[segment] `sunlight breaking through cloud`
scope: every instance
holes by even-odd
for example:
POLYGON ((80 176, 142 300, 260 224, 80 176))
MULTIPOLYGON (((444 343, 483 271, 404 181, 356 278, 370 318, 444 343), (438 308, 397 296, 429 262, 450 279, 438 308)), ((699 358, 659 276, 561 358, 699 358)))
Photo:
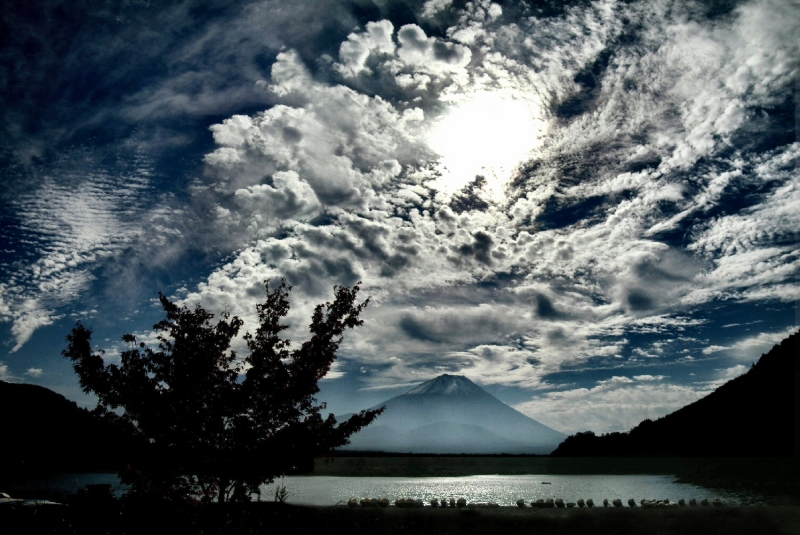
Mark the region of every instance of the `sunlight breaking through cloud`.
POLYGON ((363 294, 372 296, 363 327, 346 336, 341 359, 322 388, 331 410, 349 412, 379 401, 386 387, 423 381, 442 373, 462 373, 543 414, 594 400, 611 408, 605 418, 584 410, 585 426, 605 430, 692 400, 725 371, 750 363, 771 344, 797 329, 800 257, 800 147, 795 136, 795 82, 800 74, 800 14, 785 1, 759 0, 712 9, 707 2, 627 2, 555 3, 543 12, 521 4, 472 1, 383 2, 378 10, 356 10, 348 4, 261 0, 211 13, 192 0, 179 5, 123 2, 96 20, 106 33, 53 26, 56 16, 20 20, 20 34, 46 42, 76 34, 74 45, 46 47, 34 58, 14 36, 0 54, 19 65, 20 84, 2 95, 0 128, 10 142, 0 161, 10 186, 0 193, 3 214, 0 295, 4 376, 49 382, 55 374, 24 371, 53 369, 43 353, 57 359, 70 322, 93 320, 110 348, 123 332, 146 332, 156 320, 152 300, 160 289, 184 302, 241 315, 251 328, 264 281, 285 277, 293 287, 290 338, 302 341, 313 305, 330 299, 332 286, 362 283, 363 294), (140 47, 141 29, 136 20, 150 20, 149 47, 140 47), (613 376, 632 380, 609 390, 613 376), (84 80, 97 82, 89 100, 84 80))
POLYGON ((500 92, 480 92, 475 94, 461 95, 454 97, 450 108, 437 120, 428 133, 428 141, 435 152, 441 156, 440 163, 446 188, 451 191, 461 188, 478 175, 483 175, 487 178, 490 190, 495 198, 503 196, 503 189, 517 166, 525 162, 533 150, 540 145, 544 122, 539 118, 541 114, 533 102, 523 99, 504 95, 500 92))

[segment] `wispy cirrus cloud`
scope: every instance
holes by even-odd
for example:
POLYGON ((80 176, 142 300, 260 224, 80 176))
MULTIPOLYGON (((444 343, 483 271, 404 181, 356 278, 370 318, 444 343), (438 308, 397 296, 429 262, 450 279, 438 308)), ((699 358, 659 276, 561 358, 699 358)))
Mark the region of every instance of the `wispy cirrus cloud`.
POLYGON ((798 12, 781 1, 761 0, 739 5, 720 15, 701 3, 606 1, 532 9, 524 5, 428 0, 397 21, 388 3, 355 14, 344 4, 257 2, 233 6, 207 18, 189 3, 160 11, 176 33, 158 33, 143 57, 160 58, 166 66, 116 101, 100 99, 79 124, 138 125, 147 162, 126 173, 59 173, 12 200, 16 246, 31 253, 3 266, 0 317, 11 322, 15 348, 59 317, 107 271, 120 281, 161 279, 147 268, 183 265, 191 253, 203 258, 180 301, 241 315, 251 327, 265 281, 285 277, 294 286, 291 339, 302 339, 309 312, 339 284, 362 282, 362 293, 372 297, 363 328, 347 334, 341 365, 328 378, 368 389, 424 380, 443 372, 466 374, 482 384, 545 393, 525 407, 539 415, 549 407, 573 430, 584 416, 600 430, 614 429, 696 399, 721 368, 736 373, 738 362, 790 332, 778 312, 758 327, 752 344, 715 333, 716 325, 749 324, 750 317, 716 320, 722 307, 787 307, 798 297, 798 157, 792 99, 798 72, 798 12), (172 151, 194 162, 178 171, 163 162, 172 151), (588 410, 569 416, 569 404, 608 406, 602 417, 588 410), (691 365, 699 384, 682 383, 675 371, 691 365), (592 375, 599 370, 631 374, 611 380, 592 375), (554 376, 583 373, 569 388, 554 376))
POLYGON ((39 328, 49 325, 64 316, 63 307, 78 299, 95 278, 94 272, 98 266, 132 245, 142 231, 141 217, 150 180, 145 161, 117 177, 98 169, 85 174, 72 173, 64 167, 57 169, 58 175, 45 178, 35 190, 16 199, 10 205, 17 223, 5 230, 10 246, 25 250, 29 261, 3 265, 6 281, 1 288, 5 319, 12 321, 11 331, 16 341, 11 352, 19 350, 39 328))
MULTIPOLYGON (((224 176, 235 168, 239 177, 273 168, 291 170, 312 189, 328 221, 320 226, 309 218, 290 224, 290 238, 267 238, 240 256, 275 267, 256 273, 288 274, 316 289, 307 270, 330 275, 329 283, 362 279, 380 309, 367 313, 376 336, 356 335, 350 357, 376 363, 386 354, 403 354, 399 362, 384 368, 382 380, 419 368, 426 376, 444 368, 470 373, 484 381, 533 386, 563 366, 596 358, 623 358, 627 333, 669 333, 704 324, 704 320, 680 320, 681 311, 728 295, 725 289, 738 285, 757 292, 757 282, 720 268, 733 262, 722 236, 740 234, 742 224, 756 227, 770 218, 774 231, 766 230, 753 248, 758 258, 774 258, 774 270, 762 274, 763 288, 791 284, 793 246, 777 253, 775 241, 794 242, 792 204, 792 145, 753 155, 728 156, 740 132, 756 118, 751 110, 780 103, 779 94, 789 92, 793 64, 786 54, 769 54, 756 41, 763 31, 786 38, 793 30, 784 21, 762 20, 767 5, 744 7, 726 22, 703 27, 656 5, 574 7, 563 17, 504 24, 500 8, 486 2, 471 7, 447 33, 452 43, 430 38, 414 25, 397 29, 388 21, 376 21, 351 34, 339 49, 338 71, 344 79, 393 74, 403 97, 392 103, 358 95, 356 89, 312 80, 296 55, 284 52, 272 69, 272 91, 288 101, 257 119, 236 118, 214 128, 220 147, 206 158, 224 176), (505 190, 507 198, 484 197, 475 209, 455 213, 451 207, 453 191, 442 186, 448 171, 432 167, 437 155, 424 151, 424 132, 438 117, 425 100, 502 87, 534 99, 542 107, 548 136, 505 190), (499 286, 518 293, 478 307, 441 305, 439 296, 511 273, 515 280, 499 286), (773 185, 751 196, 751 208, 720 218, 727 190, 744 191, 754 179, 773 185), (317 153, 303 152, 304 133, 318 129, 324 120, 326 136, 344 148, 332 154, 333 141, 314 139, 317 153), (425 56, 437 48, 451 67, 440 69, 425 56), (350 110, 346 122, 320 112, 324 107, 350 110), (386 180, 372 180, 389 161, 398 163, 386 180), (710 172, 700 171, 697 163, 707 157, 719 162, 710 172), (363 137, 345 142, 353 124, 361 124, 363 137), (663 235, 682 227, 682 240, 664 239, 663 235), (578 40, 567 44, 551 37, 567 33, 578 40), (425 363, 432 350, 441 354, 436 365, 425 363), (326 163, 326 175, 317 174, 317 161, 326 163), (361 105, 343 105, 342 97, 361 105)), ((225 268, 236 278, 220 277, 192 297, 214 301, 215 285, 249 279, 235 263, 225 268)), ((428 16, 449 7, 431 3, 428 16)), ((282 214, 279 201, 271 213, 282 214)), ((263 237, 275 232, 266 225, 263 237)))

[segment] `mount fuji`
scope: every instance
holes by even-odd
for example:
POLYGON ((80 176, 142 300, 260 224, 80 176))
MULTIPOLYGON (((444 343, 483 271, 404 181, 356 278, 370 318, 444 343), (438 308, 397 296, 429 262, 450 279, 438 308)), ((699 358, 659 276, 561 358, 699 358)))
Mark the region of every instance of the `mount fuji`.
POLYGON ((468 453, 473 454, 549 454, 564 440, 566 436, 516 411, 463 376, 444 374, 421 384, 372 408, 385 406, 386 410, 369 426, 351 437, 351 444, 342 449, 350 450, 452 454, 468 453))

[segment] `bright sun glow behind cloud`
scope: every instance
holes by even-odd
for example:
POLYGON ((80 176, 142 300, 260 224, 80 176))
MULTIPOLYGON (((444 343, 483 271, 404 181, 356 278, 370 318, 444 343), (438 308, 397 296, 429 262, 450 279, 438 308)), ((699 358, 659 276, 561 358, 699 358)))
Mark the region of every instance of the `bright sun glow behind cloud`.
POLYGON ((533 102, 496 93, 482 92, 467 97, 437 121, 428 136, 429 145, 440 155, 446 189, 454 190, 464 186, 478 174, 484 175, 491 190, 498 192, 509 179, 514 168, 526 159, 528 155, 540 142, 539 137, 542 125, 537 108, 533 102))

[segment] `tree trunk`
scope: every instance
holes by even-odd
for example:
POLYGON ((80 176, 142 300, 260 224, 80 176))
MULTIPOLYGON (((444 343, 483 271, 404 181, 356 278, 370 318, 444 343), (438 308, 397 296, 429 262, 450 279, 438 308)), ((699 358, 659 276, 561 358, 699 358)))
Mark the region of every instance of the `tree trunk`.
POLYGON ((223 478, 224 479, 220 479, 220 485, 219 490, 218 503, 225 503, 226 499, 225 501, 226 490, 228 486, 228 480, 223 478))

